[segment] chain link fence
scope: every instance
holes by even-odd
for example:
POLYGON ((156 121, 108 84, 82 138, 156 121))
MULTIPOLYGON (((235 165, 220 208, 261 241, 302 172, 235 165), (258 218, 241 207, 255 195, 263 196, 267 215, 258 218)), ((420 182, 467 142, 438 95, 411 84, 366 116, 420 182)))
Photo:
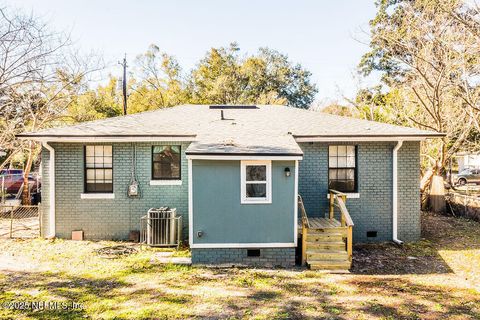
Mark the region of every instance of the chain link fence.
POLYGON ((41 232, 41 226, 40 209, 38 205, 14 205, 0 204, 0 238, 32 238, 39 237, 41 232))
POLYGON ((463 194, 458 192, 450 191, 445 197, 450 209, 451 213, 457 216, 462 216, 480 222, 480 198, 477 193, 477 195, 470 195, 463 193, 463 194))

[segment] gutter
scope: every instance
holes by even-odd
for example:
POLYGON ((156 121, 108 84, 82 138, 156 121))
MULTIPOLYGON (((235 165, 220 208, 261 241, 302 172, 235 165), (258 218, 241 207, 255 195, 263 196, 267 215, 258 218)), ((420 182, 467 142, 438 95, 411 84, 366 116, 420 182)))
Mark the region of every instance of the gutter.
POLYGON ((393 185, 392 208, 392 241, 398 244, 403 244, 403 241, 398 239, 398 150, 403 146, 403 140, 399 140, 393 150, 392 157, 393 155, 393 181, 392 185, 393 185))
POLYGON ((340 142, 338 141, 347 142, 366 142, 389 141, 387 142, 400 140, 407 141, 423 141, 427 139, 434 138, 439 138, 445 136, 440 134, 438 135, 405 135, 401 136, 383 135, 338 135, 308 136, 303 136, 295 135, 293 136, 296 142, 340 142))
POLYGON ((54 238, 56 234, 55 221, 55 149, 48 144, 46 141, 41 144, 48 150, 50 154, 49 161, 49 234, 46 238, 54 238))
POLYGON ((26 139, 39 141, 43 143, 48 142, 79 142, 83 143, 88 142, 145 142, 168 141, 180 141, 191 142, 196 140, 196 135, 125 135, 98 135, 94 136, 66 135, 50 135, 28 134, 20 134, 15 136, 20 139, 26 139))

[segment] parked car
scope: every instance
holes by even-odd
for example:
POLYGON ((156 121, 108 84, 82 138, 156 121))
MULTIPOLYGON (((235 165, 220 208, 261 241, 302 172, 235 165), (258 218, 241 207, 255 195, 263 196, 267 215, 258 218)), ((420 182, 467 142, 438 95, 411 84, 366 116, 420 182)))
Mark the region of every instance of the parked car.
MULTIPOLYGON (((24 171, 21 169, 4 169, 0 171, 0 189, 3 180, 4 193, 13 195, 17 194, 22 186, 23 182, 24 171)), ((31 191, 32 195, 40 192, 41 182, 39 179, 37 182, 37 178, 31 174, 29 176, 29 182, 33 184, 31 191)))
POLYGON ((474 168, 467 168, 462 171, 457 175, 456 180, 457 185, 464 185, 470 183, 480 184, 480 169, 474 168))
POLYGON ((0 172, 0 176, 9 175, 16 175, 18 174, 23 175, 23 170, 21 169, 2 169, 0 172))

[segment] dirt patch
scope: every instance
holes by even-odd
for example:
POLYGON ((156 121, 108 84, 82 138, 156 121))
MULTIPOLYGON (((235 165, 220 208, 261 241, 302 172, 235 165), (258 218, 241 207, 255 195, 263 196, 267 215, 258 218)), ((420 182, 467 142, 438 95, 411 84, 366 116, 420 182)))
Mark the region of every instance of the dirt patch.
POLYGON ((430 274, 435 273, 439 274, 453 272, 450 268, 437 253, 430 243, 425 241, 421 245, 423 251, 416 250, 409 245, 399 245, 387 243, 383 244, 361 245, 355 246, 353 254, 353 266, 350 272, 358 274, 380 274, 384 275, 415 274, 430 274))
POLYGON ((461 282, 465 282, 480 290, 480 223, 466 218, 449 216, 432 213, 422 213, 422 238, 419 242, 400 245, 389 243, 365 245, 358 245, 354 247, 352 272, 356 274, 384 275, 423 274, 458 274, 461 282))

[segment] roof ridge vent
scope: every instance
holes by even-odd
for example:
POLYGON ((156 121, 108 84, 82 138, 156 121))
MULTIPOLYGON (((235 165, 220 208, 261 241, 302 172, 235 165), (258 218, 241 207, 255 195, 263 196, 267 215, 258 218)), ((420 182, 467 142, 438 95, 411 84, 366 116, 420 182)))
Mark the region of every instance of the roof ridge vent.
POLYGON ((260 109, 255 105, 210 105, 209 108, 210 109, 248 109, 260 109))

